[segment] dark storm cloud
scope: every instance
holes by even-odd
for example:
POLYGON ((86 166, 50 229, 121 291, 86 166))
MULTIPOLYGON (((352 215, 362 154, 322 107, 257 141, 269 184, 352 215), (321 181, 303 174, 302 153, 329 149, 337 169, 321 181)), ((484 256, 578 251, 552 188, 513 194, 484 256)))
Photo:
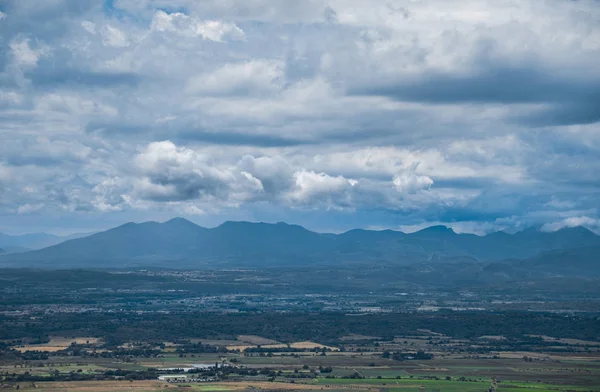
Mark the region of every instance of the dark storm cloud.
POLYGON ((99 122, 93 121, 87 124, 85 128, 86 132, 100 134, 113 137, 137 135, 146 136, 149 141, 158 141, 169 139, 179 142, 200 142, 217 145, 268 147, 287 147, 313 145, 318 145, 324 143, 354 143, 369 142, 374 145, 388 145, 391 140, 398 142, 400 132, 396 129, 390 129, 374 120, 375 123, 353 124, 344 129, 332 130, 325 135, 307 135, 303 138, 279 136, 272 134, 251 133, 247 131, 221 130, 210 131, 177 125, 129 125, 117 122, 99 122))
POLYGON ((453 73, 427 72, 414 78, 405 78, 389 81, 383 84, 374 83, 373 85, 350 89, 349 93, 353 95, 368 95, 389 97, 396 100, 432 104, 490 103, 495 104, 547 104, 552 107, 521 115, 510 115, 513 120, 524 125, 545 126, 595 123, 600 120, 600 79, 593 76, 586 78, 575 70, 559 71, 552 72, 544 69, 539 64, 531 64, 527 67, 500 66, 493 64, 482 63, 473 72, 453 73))
POLYGON ((481 177, 483 178, 472 177, 470 178, 440 179, 434 179, 436 187, 442 188, 459 189, 479 189, 483 188, 490 187, 499 182, 498 179, 481 177))
POLYGON ((223 183, 213 178, 207 177, 194 173, 185 173, 184 175, 174 176, 168 173, 153 173, 149 178, 150 182, 159 188, 152 188, 144 190, 141 194, 145 199, 159 202, 172 201, 181 201, 192 200, 205 197, 215 197, 222 193, 226 193, 227 189, 223 183))
POLYGON ((515 116, 512 120, 518 123, 535 127, 546 126, 560 126, 580 124, 592 124, 600 121, 600 91, 596 95, 592 95, 579 102, 559 104, 550 105, 550 108, 538 110, 531 113, 515 116))
POLYGON ((273 147, 284 147, 308 144, 311 144, 311 141, 292 138, 279 137, 275 135, 265 135, 225 131, 218 131, 212 132, 200 130, 185 130, 178 133, 176 139, 180 140, 197 141, 220 145, 250 146, 273 147))
POLYGON ((6 157, 4 161, 9 165, 14 166, 18 166, 33 165, 46 167, 49 166, 53 166, 66 163, 64 157, 38 156, 28 156, 14 155, 12 156, 6 157))
POLYGON ((118 123, 91 122, 85 127, 87 133, 95 133, 113 137, 137 135, 145 135, 149 141, 159 141, 167 139, 172 139, 179 142, 203 142, 216 145, 249 146, 270 147, 284 147, 316 143, 313 141, 294 138, 279 137, 275 135, 269 135, 253 134, 246 132, 235 132, 227 130, 211 131, 192 129, 184 126, 156 125, 137 125, 133 124, 129 125, 118 123))
POLYGON ((35 85, 42 87, 74 86, 89 87, 109 87, 126 86, 133 87, 139 84, 141 76, 135 73, 123 72, 107 72, 93 71, 81 69, 52 69, 42 68, 25 74, 35 85))

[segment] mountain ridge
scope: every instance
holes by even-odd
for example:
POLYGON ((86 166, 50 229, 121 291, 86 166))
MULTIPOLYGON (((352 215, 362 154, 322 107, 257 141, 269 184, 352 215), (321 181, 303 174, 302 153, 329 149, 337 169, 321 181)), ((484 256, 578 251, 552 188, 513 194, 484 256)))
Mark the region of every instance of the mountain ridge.
POLYGON ((175 267, 216 267, 225 265, 267 267, 288 267, 306 265, 328 265, 377 263, 403 265, 435 260, 438 264, 458 258, 470 258, 481 261, 494 262, 510 259, 527 259, 544 252, 600 246, 600 237, 586 228, 564 228, 555 232, 545 232, 535 229, 512 234, 497 232, 483 236, 457 233, 445 226, 436 225, 411 233, 389 230, 352 229, 340 234, 318 233, 295 224, 236 221, 227 221, 213 228, 202 227, 184 218, 176 217, 164 222, 147 221, 138 223, 131 222, 81 238, 72 239, 41 249, 28 252, 0 256, 0 265, 40 266, 88 266, 96 262, 106 266, 152 265, 175 267))

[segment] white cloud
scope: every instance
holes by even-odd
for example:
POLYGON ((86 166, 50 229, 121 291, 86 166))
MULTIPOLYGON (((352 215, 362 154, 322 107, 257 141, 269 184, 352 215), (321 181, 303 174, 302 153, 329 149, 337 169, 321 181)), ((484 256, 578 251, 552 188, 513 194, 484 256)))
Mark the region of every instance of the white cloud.
POLYGON ((395 175, 393 178, 393 183, 395 188, 398 192, 405 193, 414 193, 424 189, 428 189, 432 186, 434 182, 431 178, 427 176, 417 175, 415 171, 417 165, 415 165, 414 168, 395 175))
POLYGON ((559 221, 543 224, 542 230, 552 232, 565 228, 570 228, 574 227, 583 226, 587 227, 593 230, 600 230, 600 219, 587 216, 578 216, 574 217, 570 217, 559 221))
POLYGON ((256 59, 239 63, 226 64, 212 72, 194 77, 190 81, 187 90, 193 93, 222 96, 241 95, 249 95, 253 96, 266 94, 274 92, 280 89, 283 84, 284 70, 284 64, 278 61, 256 59))
POLYGON ((196 25, 196 32, 205 39, 219 42, 223 41, 224 36, 234 40, 243 40, 245 36, 244 32, 234 24, 213 20, 210 20, 196 25))
POLYGON ((82 20, 81 25, 87 32, 91 34, 95 34, 96 32, 96 24, 90 21, 83 21, 82 20))
POLYGON ((13 91, 6 91, 0 90, 0 103, 19 104, 23 101, 23 95, 13 91))
POLYGON ((266 156, 256 157, 249 155, 244 155, 237 164, 240 169, 250 173, 261 182, 263 188, 266 194, 276 197, 293 186, 293 171, 288 162, 282 156, 266 156))
POLYGON ((10 42, 10 46, 12 54, 16 64, 24 66, 36 66, 40 58, 48 54, 49 50, 45 47, 31 48, 31 40, 27 38, 17 39, 10 42))
POLYGON ((186 214, 193 215, 204 215, 206 212, 202 209, 194 205, 185 205, 184 209, 183 210, 186 214))
POLYGON ((91 203, 98 211, 105 212, 120 211, 130 206, 130 199, 126 193, 128 189, 127 183, 123 178, 115 177, 113 178, 105 178, 100 183, 93 187, 92 191, 94 195, 94 197, 91 203))
POLYGON ((134 160, 142 176, 136 186, 136 191, 142 198, 157 201, 211 200, 224 203, 237 203, 249 197, 254 193, 262 193, 262 184, 249 173, 238 171, 234 168, 216 164, 209 158, 191 149, 179 147, 169 141, 150 143, 134 160))
POLYGON ((40 203, 38 204, 25 204, 18 207, 17 213, 20 214, 26 214, 38 211, 44 208, 44 204, 40 203))
POLYGON ((187 9, 191 14, 214 18, 223 18, 228 20, 261 22, 273 24, 302 23, 316 23, 325 21, 327 17, 327 8, 324 0, 307 0, 300 2, 293 0, 208 0, 204 1, 188 0, 175 0, 166 2, 162 0, 115 0, 115 6, 133 14, 148 13, 154 13, 156 8, 162 8, 166 6, 173 8, 187 9))
POLYGON ((83 115, 112 117, 118 115, 118 110, 113 107, 87 99, 82 99, 82 97, 75 95, 50 93, 37 98, 36 105, 37 110, 44 113, 64 113, 70 115, 83 115))
POLYGON ((125 33, 118 28, 110 25, 107 25, 102 28, 103 44, 107 46, 119 48, 123 48, 129 46, 129 41, 125 33))
POLYGON ((336 172, 349 174, 358 173, 367 176, 371 175, 397 177, 401 187, 404 182, 422 183, 426 188, 434 178, 446 180, 463 179, 473 179, 477 178, 509 183, 518 183, 526 181, 526 176, 518 158, 515 162, 507 161, 507 157, 512 158, 517 151, 526 154, 530 153, 526 148, 519 151, 515 149, 507 150, 491 142, 486 150, 482 153, 475 147, 482 142, 476 139, 471 142, 464 141, 460 142, 469 148, 459 148, 454 144, 423 150, 405 148, 387 147, 358 148, 354 150, 315 155, 313 159, 314 165, 336 172))
POLYGON ((288 197, 294 203, 309 205, 313 204, 317 205, 322 204, 326 204, 328 208, 332 208, 349 205, 351 196, 349 192, 357 185, 357 181, 352 179, 347 179, 342 176, 331 176, 323 172, 319 173, 312 171, 301 170, 294 173, 295 186, 291 191, 288 197))
POLYGON ((226 38, 232 40, 245 40, 245 35, 243 30, 233 23, 228 23, 217 20, 200 20, 179 12, 173 13, 169 13, 159 10, 155 14, 152 20, 151 29, 158 32, 168 32, 175 33, 190 37, 199 36, 206 40, 221 42, 226 38))

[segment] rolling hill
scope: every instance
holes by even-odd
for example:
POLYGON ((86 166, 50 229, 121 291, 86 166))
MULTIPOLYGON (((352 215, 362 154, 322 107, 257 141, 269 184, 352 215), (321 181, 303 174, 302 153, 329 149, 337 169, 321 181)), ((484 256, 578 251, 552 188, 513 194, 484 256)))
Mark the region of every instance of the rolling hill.
POLYGON ((39 249, 51 246, 57 244, 66 240, 83 237, 92 233, 80 233, 67 236, 61 236, 45 233, 33 233, 18 235, 11 235, 0 233, 0 247, 4 249, 8 253, 21 252, 39 249))

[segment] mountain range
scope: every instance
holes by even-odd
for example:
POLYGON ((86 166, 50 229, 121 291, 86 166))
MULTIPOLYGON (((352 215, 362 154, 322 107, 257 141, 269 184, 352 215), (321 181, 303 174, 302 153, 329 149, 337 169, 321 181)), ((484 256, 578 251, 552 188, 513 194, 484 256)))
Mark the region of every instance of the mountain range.
POLYGON ((79 233, 66 236, 61 236, 45 233, 33 233, 18 235, 11 235, 0 233, 0 248, 6 253, 18 253, 45 248, 65 241, 71 239, 83 237, 92 234, 90 233, 79 233))
POLYGON ((264 267, 282 267, 376 265, 395 266, 486 263, 499 264, 512 268, 534 270, 551 264, 556 271, 599 270, 600 236, 582 227, 566 228, 551 233, 532 228, 513 234, 497 232, 484 236, 469 234, 459 234, 444 226, 433 226, 410 234, 391 230, 376 231, 357 229, 340 234, 317 233, 296 225, 277 223, 226 222, 214 228, 201 227, 183 218, 175 218, 165 222, 128 223, 103 232, 72 239, 37 250, 0 256, 0 267, 70 267, 85 268, 105 267, 109 268, 138 266, 179 268, 264 267))

